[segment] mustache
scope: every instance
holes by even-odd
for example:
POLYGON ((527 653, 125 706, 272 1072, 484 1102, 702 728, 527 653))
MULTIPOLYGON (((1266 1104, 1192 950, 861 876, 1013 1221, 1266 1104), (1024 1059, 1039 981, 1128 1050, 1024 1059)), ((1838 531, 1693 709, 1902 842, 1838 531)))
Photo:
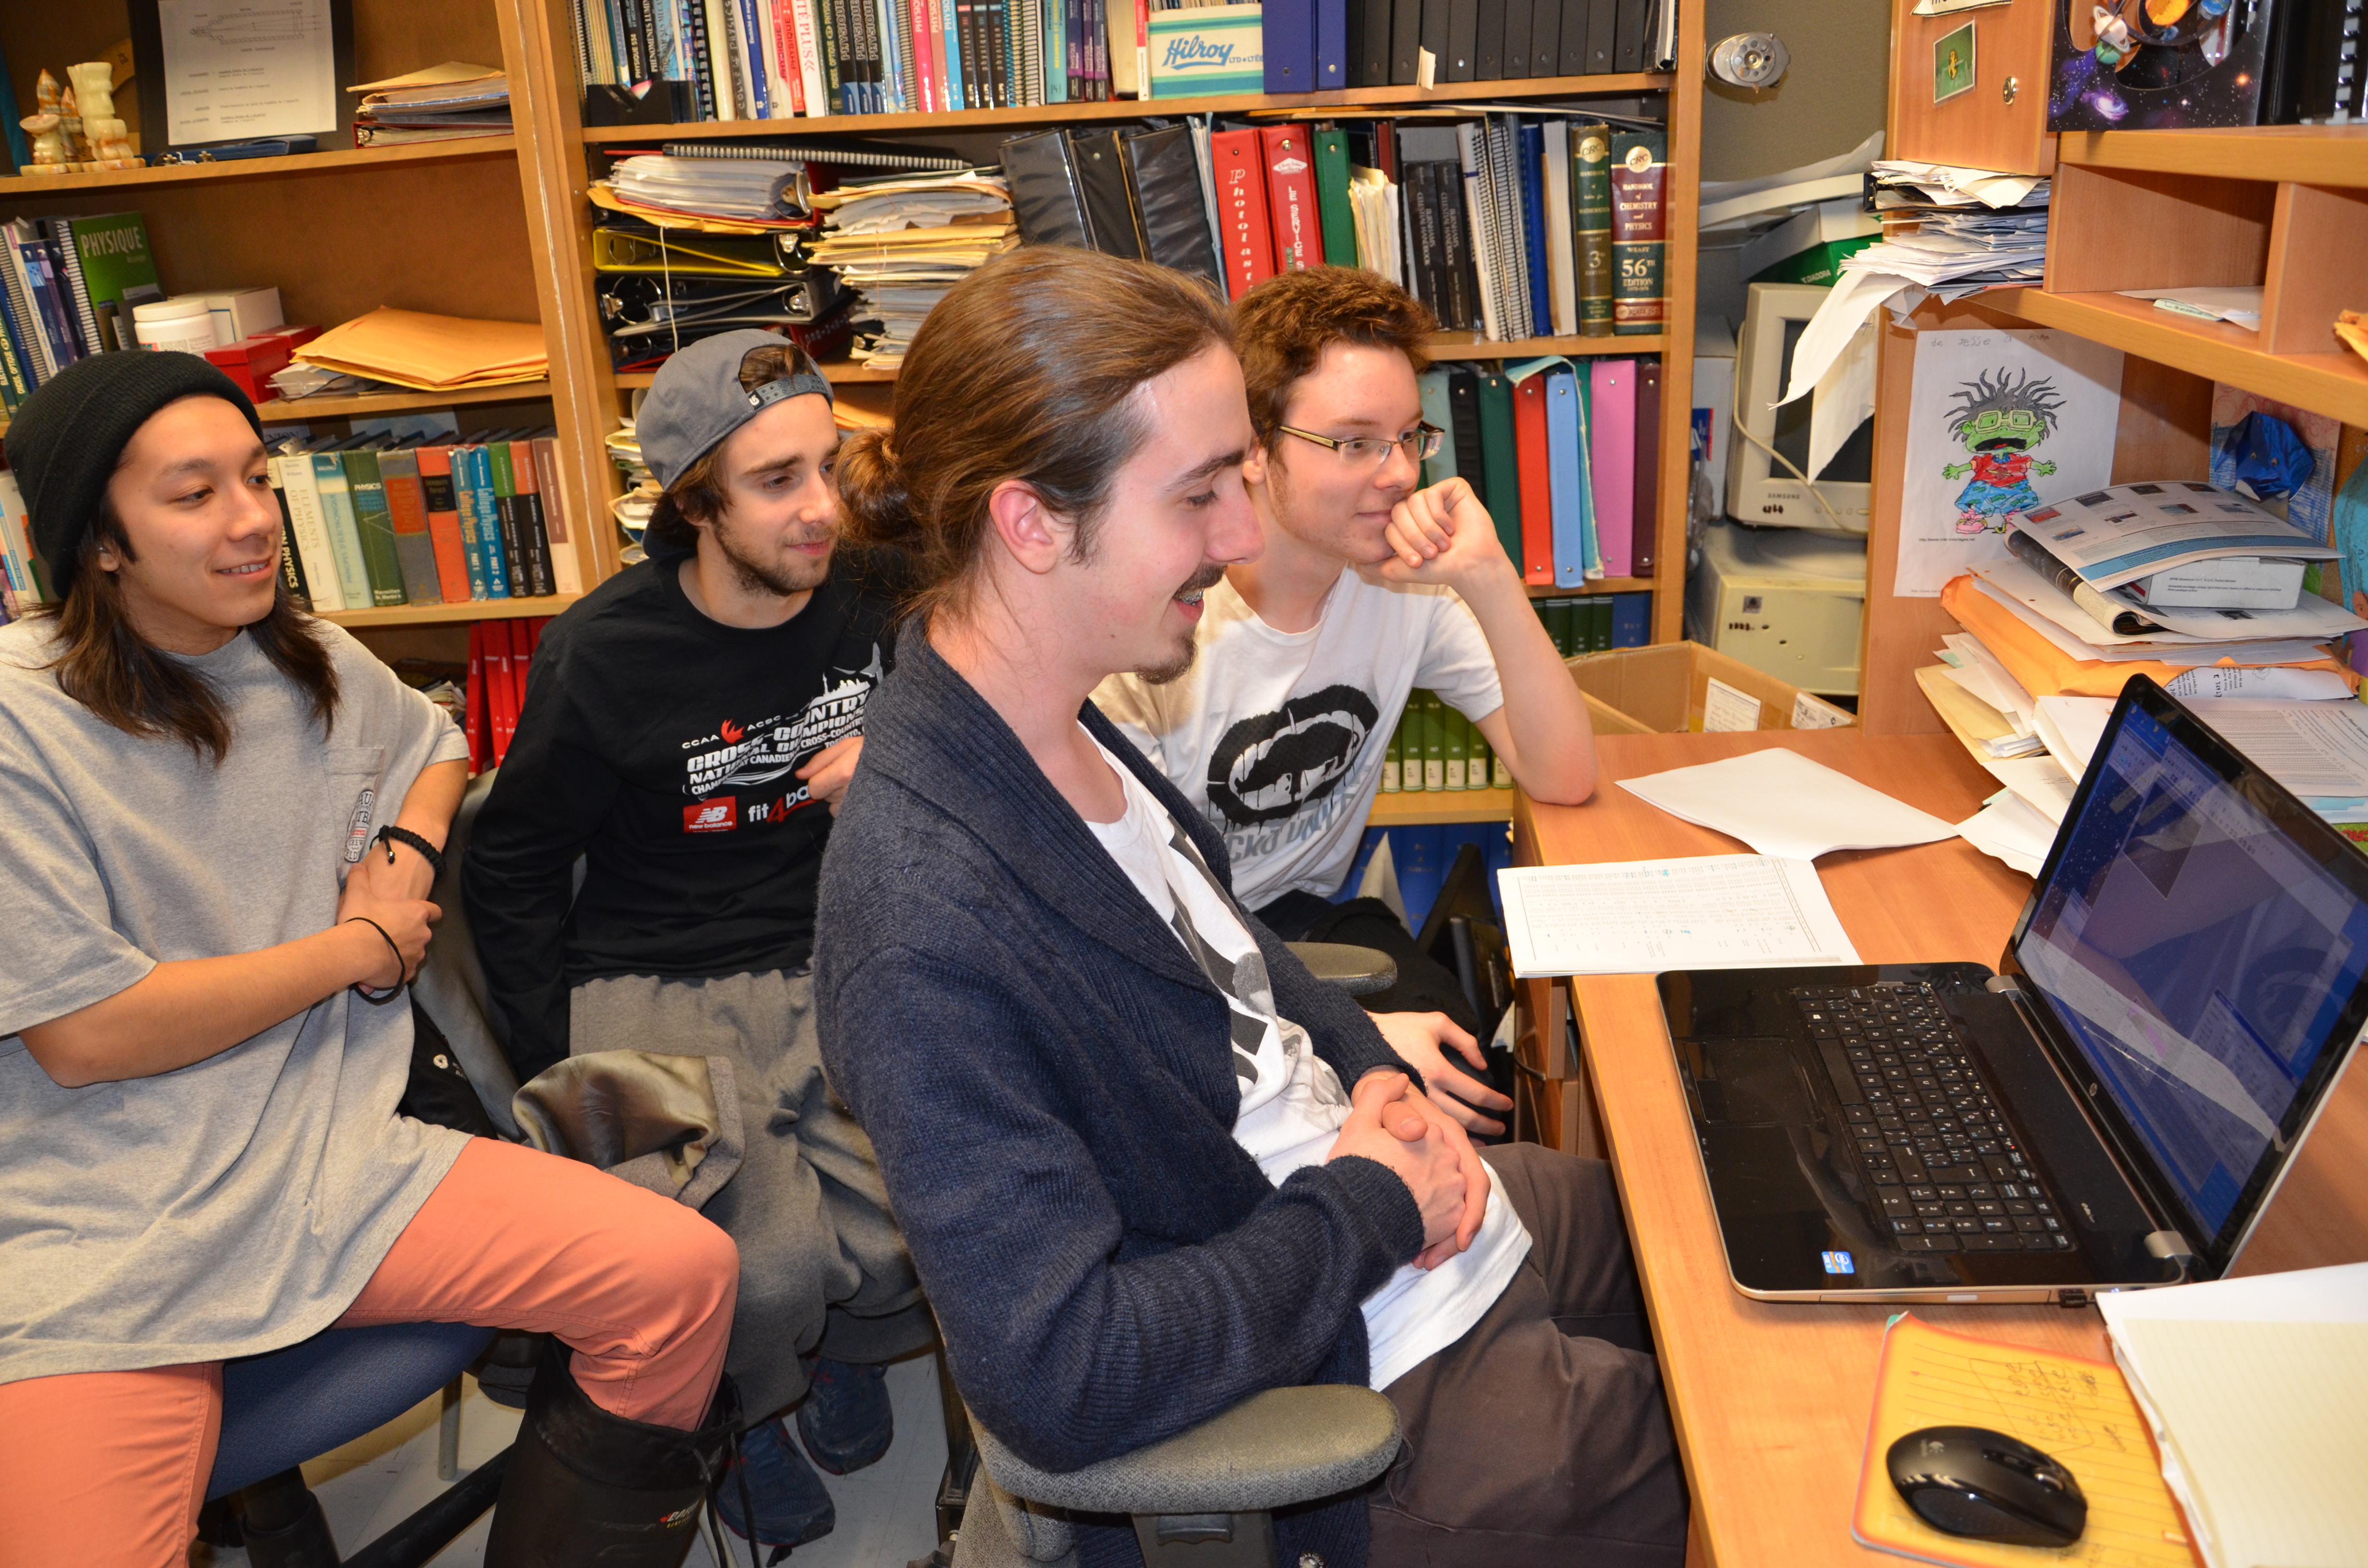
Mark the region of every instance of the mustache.
POLYGON ((1208 562, 1198 571, 1178 591, 1178 595, 1207 590, 1224 578, 1226 569, 1225 564, 1218 562, 1208 562))

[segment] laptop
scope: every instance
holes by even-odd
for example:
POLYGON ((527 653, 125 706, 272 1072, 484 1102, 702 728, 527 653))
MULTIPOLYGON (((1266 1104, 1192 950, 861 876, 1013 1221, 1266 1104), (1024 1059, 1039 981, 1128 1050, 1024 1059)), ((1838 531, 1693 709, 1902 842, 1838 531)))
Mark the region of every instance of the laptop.
POLYGON ((1772 1301, 2085 1301, 2093 1292, 2220 1278, 2237 1260, 2359 1040, 2368 1006, 2368 858, 2149 679, 2126 684, 1995 973, 1975 964, 1950 963, 1665 972, 1657 981, 1733 1280, 1744 1295, 1772 1301))

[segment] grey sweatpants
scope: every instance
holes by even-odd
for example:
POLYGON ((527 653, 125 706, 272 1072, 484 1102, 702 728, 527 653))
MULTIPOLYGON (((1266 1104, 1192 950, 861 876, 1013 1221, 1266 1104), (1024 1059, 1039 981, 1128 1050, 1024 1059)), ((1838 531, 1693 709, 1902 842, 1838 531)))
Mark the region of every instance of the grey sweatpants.
POLYGON ((730 1059, 738 1090, 745 1151, 742 1166, 701 1210, 734 1239, 742 1262, 740 1293, 726 1364, 749 1420, 775 1413, 803 1395, 808 1380, 798 1358, 817 1348, 839 1360, 875 1361, 919 1349, 933 1335, 912 1264, 894 1221, 871 1141, 824 1080, 809 971, 768 971, 702 981, 632 976, 589 981, 571 992, 571 1055, 620 1049, 730 1059))
POLYGON ((1420 1363, 1383 1391, 1399 1412, 1405 1447, 1369 1499, 1373 1568, 1675 1568, 1685 1555, 1687 1498, 1616 1194, 1606 1165, 1518 1142, 1483 1150, 1534 1244, 1501 1297, 1463 1338, 1420 1363))

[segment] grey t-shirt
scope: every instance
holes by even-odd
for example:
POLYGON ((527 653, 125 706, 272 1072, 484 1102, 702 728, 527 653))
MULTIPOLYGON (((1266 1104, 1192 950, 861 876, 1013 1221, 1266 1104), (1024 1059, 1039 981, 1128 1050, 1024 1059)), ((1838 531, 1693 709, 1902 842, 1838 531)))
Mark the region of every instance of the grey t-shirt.
POLYGON ((121 993, 163 961, 247 953, 328 928, 346 872, 427 765, 466 756, 450 721, 340 629, 324 626, 342 688, 333 733, 324 743, 297 688, 244 636, 193 663, 213 679, 233 718, 233 744, 220 767, 177 741, 136 738, 102 722, 58 689, 51 623, 22 621, 0 628, 0 1381, 216 1360, 289 1346, 329 1324, 348 1306, 465 1145, 465 1136, 396 1115, 407 1076, 412 1028, 405 1002, 374 1006, 347 990, 203 1062, 145 1078, 63 1089, 35 1062, 17 1032, 121 993))

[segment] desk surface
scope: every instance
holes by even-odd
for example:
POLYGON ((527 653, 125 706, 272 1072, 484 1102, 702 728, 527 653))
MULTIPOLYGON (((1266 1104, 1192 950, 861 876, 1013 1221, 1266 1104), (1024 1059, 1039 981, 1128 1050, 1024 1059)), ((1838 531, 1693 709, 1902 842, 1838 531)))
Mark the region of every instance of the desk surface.
MULTIPOLYGON (((1754 1302, 1732 1289, 1652 978, 1611 975, 1572 982, 1585 1058, 1634 1244, 1696 1510, 1692 1559, 1738 1568, 1900 1561, 1854 1545, 1849 1534, 1885 1319, 1897 1309, 1754 1302)), ((1748 852, 1738 841, 1668 815, 1616 786, 1615 780, 1782 744, 1951 822, 1964 821, 1997 786, 1951 734, 1873 737, 1854 730, 1728 734, 1623 735, 1599 738, 1601 775, 1595 796, 1582 807, 1517 806, 1523 863, 1562 864, 1748 852)), ((1863 961, 1968 960, 1995 965, 2032 881, 1954 838, 1907 849, 1835 853, 1817 861, 1824 883, 1863 961)), ((2100 1319, 2092 1308, 1917 1306, 1918 1318, 1957 1332, 2110 1360, 2100 1319)))

